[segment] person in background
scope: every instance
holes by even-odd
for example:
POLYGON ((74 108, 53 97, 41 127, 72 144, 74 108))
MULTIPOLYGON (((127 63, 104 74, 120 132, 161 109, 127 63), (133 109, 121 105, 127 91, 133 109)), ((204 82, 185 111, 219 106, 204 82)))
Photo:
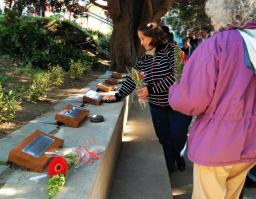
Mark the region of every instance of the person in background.
MULTIPOLYGON (((149 106, 155 131, 160 143, 162 145, 169 175, 174 172, 176 164, 180 171, 185 171, 185 162, 184 158, 180 156, 180 153, 184 147, 186 142, 188 127, 192 118, 173 110, 168 103, 168 92, 169 88, 175 81, 175 76, 174 72, 176 67, 174 54, 175 44, 167 42, 166 34, 158 24, 154 23, 149 23, 139 26, 138 31, 138 36, 142 45, 146 51, 145 54, 138 59, 135 69, 144 74, 144 81, 146 85, 142 88, 137 90, 137 94, 141 99, 149 101, 149 106)), ((135 84, 132 78, 128 77, 119 90, 114 96, 104 96, 102 100, 113 100, 120 101, 135 90, 135 84)))
POLYGON ((174 40, 174 34, 173 33, 169 31, 169 27, 167 26, 161 26, 161 27, 163 30, 167 35, 167 41, 165 42, 170 43, 175 43, 176 45, 176 42, 174 40))
POLYGON ((187 62, 193 51, 193 49, 190 43, 190 39, 188 37, 184 39, 183 40, 183 47, 181 48, 180 55, 181 60, 183 65, 187 62))
POLYGON ((200 34, 201 32, 201 36, 202 40, 203 41, 211 36, 210 33, 211 30, 207 27, 203 27, 201 30, 200 34))
POLYGON ((193 124, 188 139, 188 157, 194 163, 193 184, 193 192, 192 199, 238 199, 244 183, 247 173, 256 163, 256 77, 255 73, 256 65, 256 0, 250 0, 237 1, 229 0, 208 0, 206 3, 206 11, 212 20, 214 28, 217 32, 198 46, 186 64, 181 78, 180 82, 170 87, 169 94, 169 103, 174 110, 182 112, 185 114, 198 116, 196 120, 193 124))
POLYGON ((183 41, 183 47, 181 49, 185 54, 188 58, 192 55, 193 49, 192 45, 190 44, 190 40, 187 36, 187 38, 184 38, 183 41))
POLYGON ((192 47, 193 51, 198 45, 199 44, 199 40, 197 36, 196 37, 196 33, 191 31, 190 33, 189 31, 187 38, 188 38, 190 42, 189 42, 192 47))

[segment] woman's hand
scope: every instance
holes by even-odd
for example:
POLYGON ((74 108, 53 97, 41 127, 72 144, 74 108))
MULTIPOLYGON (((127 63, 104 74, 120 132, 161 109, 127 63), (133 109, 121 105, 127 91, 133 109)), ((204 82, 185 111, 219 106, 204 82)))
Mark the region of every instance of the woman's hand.
POLYGON ((116 101, 116 97, 113 95, 105 95, 102 97, 102 101, 116 101))
POLYGON ((148 97, 149 95, 147 87, 143 87, 139 89, 138 88, 136 92, 138 97, 141 99, 146 100, 148 100, 148 97))

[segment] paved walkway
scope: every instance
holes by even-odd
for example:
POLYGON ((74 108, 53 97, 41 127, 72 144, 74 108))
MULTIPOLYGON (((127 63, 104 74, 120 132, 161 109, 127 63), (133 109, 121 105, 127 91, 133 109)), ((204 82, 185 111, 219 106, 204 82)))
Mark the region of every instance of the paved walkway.
MULTIPOLYGON (((190 199, 192 191, 192 163, 187 160, 187 166, 185 172, 180 172, 178 171, 173 174, 171 181, 171 189, 168 187, 167 176, 167 170, 164 164, 164 159, 162 149, 155 136, 150 114, 148 109, 143 111, 142 112, 138 106, 132 106, 127 125, 124 131, 123 142, 123 146, 120 155, 119 160, 113 182, 110 199, 165 199, 169 198, 164 194, 172 189, 173 199, 190 199)), ((256 188, 246 188, 244 199, 256 199, 256 188)))
POLYGON ((171 199, 171 189, 161 145, 159 143, 154 133, 151 118, 148 107, 142 111, 138 105, 132 105, 127 125, 124 131, 123 142, 122 149, 119 158, 111 192, 110 199, 171 199))

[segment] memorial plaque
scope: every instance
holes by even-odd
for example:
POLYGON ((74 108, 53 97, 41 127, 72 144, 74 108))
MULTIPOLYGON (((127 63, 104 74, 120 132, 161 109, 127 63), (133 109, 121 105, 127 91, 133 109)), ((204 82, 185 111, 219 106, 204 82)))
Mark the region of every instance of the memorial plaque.
POLYGON ((102 96, 98 93, 96 91, 90 90, 83 96, 83 101, 87 103, 89 103, 95 105, 100 105, 101 103, 102 96))
POLYGON ((117 79, 113 78, 109 78, 105 80, 105 83, 112 85, 121 84, 126 80, 124 79, 117 79))
POLYGON ((10 151, 8 158, 8 162, 11 163, 18 164, 16 165, 22 166, 33 171, 40 172, 42 172, 45 167, 48 163, 50 159, 50 158, 45 155, 46 150, 47 151, 51 151, 63 146, 64 140, 61 139, 56 137, 42 132, 38 130, 36 130, 36 131, 26 138, 23 141, 10 151))
POLYGON ((127 74, 115 72, 113 72, 111 76, 113 78, 119 79, 124 78, 128 77, 127 76, 127 74))
POLYGON ((85 109, 81 107, 77 107, 71 104, 68 104, 65 108, 57 113, 56 112, 55 118, 56 120, 65 124, 68 126, 77 128, 78 127, 80 126, 83 121, 87 118, 89 114, 89 110, 85 109))
POLYGON ((98 83, 97 85, 97 89, 98 89, 105 92, 113 91, 114 90, 113 86, 110 85, 105 83, 98 83))
POLYGON ((30 155, 34 157, 40 157, 49 147, 54 141, 55 140, 47 136, 43 135, 39 135, 39 136, 35 138, 32 142, 22 149, 23 152, 30 155))

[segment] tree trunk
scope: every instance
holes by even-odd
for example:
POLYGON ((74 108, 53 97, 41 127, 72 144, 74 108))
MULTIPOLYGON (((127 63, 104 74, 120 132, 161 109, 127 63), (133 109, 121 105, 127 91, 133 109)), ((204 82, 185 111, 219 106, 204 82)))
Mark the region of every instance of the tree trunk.
POLYGON ((123 72, 126 71, 126 67, 134 66, 136 62, 136 58, 141 55, 142 51, 139 40, 137 34, 137 29, 139 25, 149 22, 153 20, 159 22, 161 18, 170 8, 174 1, 175 0, 108 0, 109 14, 114 24, 111 40, 112 66, 112 70, 123 72))
POLYGON ((122 0, 121 8, 120 9, 121 13, 120 17, 113 19, 114 25, 111 40, 112 63, 112 69, 118 71, 125 71, 125 68, 134 64, 135 63, 136 53, 134 38, 134 22, 133 5, 133 1, 129 0, 122 0))

